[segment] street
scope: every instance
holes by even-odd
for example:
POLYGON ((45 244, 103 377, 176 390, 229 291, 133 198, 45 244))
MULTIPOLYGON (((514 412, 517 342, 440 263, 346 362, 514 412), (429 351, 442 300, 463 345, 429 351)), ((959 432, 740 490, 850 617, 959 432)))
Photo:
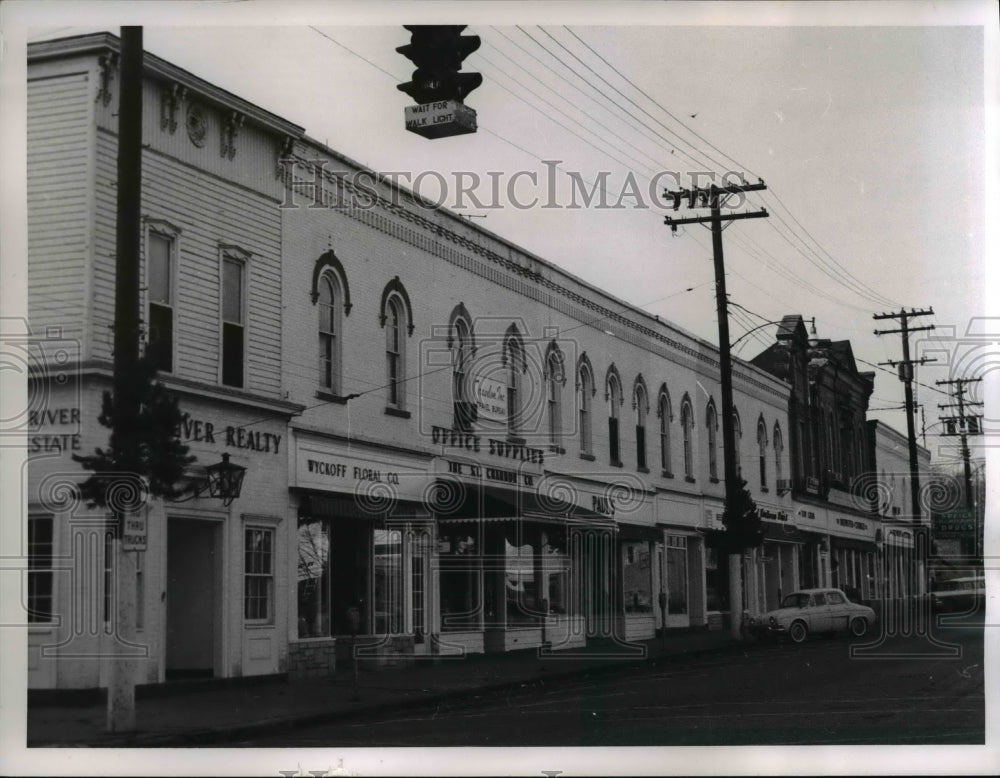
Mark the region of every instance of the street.
MULTIPOLYGON (((819 637, 802 645, 758 643, 744 649, 625 667, 606 673, 528 685, 508 693, 485 694, 445 704, 360 717, 355 720, 290 731, 237 744, 256 747, 401 746, 612 746, 875 744, 980 744, 984 742, 983 629, 968 628, 939 631, 938 637, 961 645, 960 657, 850 658, 851 639, 819 637)), ((914 638, 891 638, 877 653, 915 653, 924 643, 914 638)))

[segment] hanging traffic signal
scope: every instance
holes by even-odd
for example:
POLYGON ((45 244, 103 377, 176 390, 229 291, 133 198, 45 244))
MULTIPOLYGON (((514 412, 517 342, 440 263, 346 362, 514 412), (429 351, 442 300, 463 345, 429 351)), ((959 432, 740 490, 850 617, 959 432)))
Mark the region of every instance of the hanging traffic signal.
POLYGON ((482 75, 478 73, 461 73, 462 61, 480 47, 481 41, 478 36, 462 36, 465 25, 403 25, 411 34, 411 42, 395 49, 417 65, 409 82, 397 85, 397 89, 409 95, 418 105, 405 108, 406 129, 424 137, 435 138, 476 132, 476 112, 463 104, 465 97, 482 83, 482 75))

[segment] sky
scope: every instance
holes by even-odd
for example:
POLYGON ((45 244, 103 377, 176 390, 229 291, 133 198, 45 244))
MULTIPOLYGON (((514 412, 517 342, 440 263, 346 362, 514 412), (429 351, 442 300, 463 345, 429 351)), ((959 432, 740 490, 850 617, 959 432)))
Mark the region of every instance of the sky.
MULTIPOLYGON (((939 403, 950 402, 933 382, 956 377, 956 351, 980 346, 954 345, 948 333, 964 334, 986 310, 987 111, 995 107, 996 83, 984 81, 988 54, 982 26, 988 4, 831 4, 829 12, 788 3, 663 7, 658 4, 467 4, 460 15, 424 5, 286 3, 287 13, 270 13, 268 4, 211 4, 126 19, 118 8, 100 12, 41 15, 26 33, 31 42, 142 21, 147 50, 304 127, 309 136, 380 172, 409 173, 420 193, 453 207, 484 227, 616 296, 717 344, 711 235, 704 226, 682 226, 675 235, 664 223, 663 189, 692 186, 694 174, 732 175, 768 186, 735 211, 767 209, 769 217, 735 222, 723 233, 735 356, 750 359, 772 341, 777 319, 800 313, 822 338, 849 339, 861 369, 877 372, 870 414, 905 432, 902 385, 884 361, 901 359, 900 335, 876 336, 872 330, 895 328, 894 321, 872 321, 873 313, 933 307, 934 315, 913 320, 916 326, 934 324, 938 364, 918 369, 916 393, 934 459, 955 460, 952 441, 936 438, 939 403), (403 109, 411 100, 394 86, 409 79, 412 64, 394 50, 409 41, 403 22, 466 22, 483 43, 464 68, 484 74, 484 84, 465 99, 478 113, 478 132, 432 142, 404 130, 403 109), (589 189, 602 175, 609 207, 566 207, 574 202, 572 176, 589 189), (459 174, 479 176, 478 201, 454 199, 459 174), (501 198, 492 197, 490 175, 501 181, 501 198)), ((923 355, 925 332, 910 339, 915 356, 923 355)), ((683 207, 677 216, 704 214, 683 207)))

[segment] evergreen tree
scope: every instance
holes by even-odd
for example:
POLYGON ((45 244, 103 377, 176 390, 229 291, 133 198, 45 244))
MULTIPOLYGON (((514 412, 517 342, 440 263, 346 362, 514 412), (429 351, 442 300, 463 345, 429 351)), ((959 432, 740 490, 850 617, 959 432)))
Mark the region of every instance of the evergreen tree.
POLYGON ((90 507, 108 507, 109 488, 119 480, 122 473, 131 473, 143 479, 150 495, 176 500, 190 490, 190 484, 181 484, 185 469, 197 459, 188 453, 189 447, 179 441, 178 433, 184 414, 179 408, 177 399, 157 380, 155 350, 149 347, 136 363, 134 377, 140 410, 133 426, 117 423, 115 400, 110 390, 103 393, 100 423, 111 430, 108 448, 96 448, 93 455, 73 455, 73 459, 93 474, 80 485, 81 495, 90 507))

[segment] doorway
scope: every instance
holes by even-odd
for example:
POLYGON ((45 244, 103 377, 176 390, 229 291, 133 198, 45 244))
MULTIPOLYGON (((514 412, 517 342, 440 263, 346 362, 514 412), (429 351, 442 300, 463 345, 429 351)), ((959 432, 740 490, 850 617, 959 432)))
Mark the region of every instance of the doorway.
POLYGON ((217 657, 221 642, 221 524, 205 520, 170 518, 168 522, 166 607, 166 649, 165 672, 167 680, 216 677, 220 669, 217 657))

